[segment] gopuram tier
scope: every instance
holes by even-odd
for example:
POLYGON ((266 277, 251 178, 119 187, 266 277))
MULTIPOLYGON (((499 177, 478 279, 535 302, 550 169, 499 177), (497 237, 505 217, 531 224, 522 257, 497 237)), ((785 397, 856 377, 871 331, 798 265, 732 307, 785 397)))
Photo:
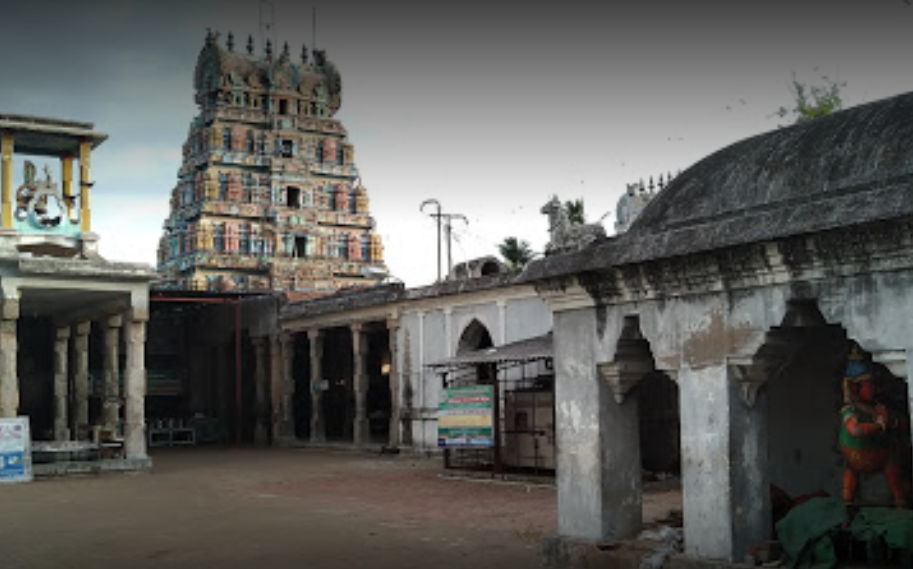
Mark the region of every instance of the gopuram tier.
POLYGON ((236 52, 231 34, 223 47, 217 33, 209 33, 196 65, 194 83, 199 113, 192 121, 183 151, 183 158, 158 251, 159 272, 165 277, 160 288, 218 291, 297 291, 322 295, 345 287, 370 285, 386 276, 382 244, 369 211, 368 195, 354 162, 354 151, 344 127, 335 116, 341 105, 342 78, 323 50, 302 49, 300 63, 292 62, 287 44, 277 56, 268 41, 264 55, 255 55, 253 41, 249 39, 245 53, 236 52))

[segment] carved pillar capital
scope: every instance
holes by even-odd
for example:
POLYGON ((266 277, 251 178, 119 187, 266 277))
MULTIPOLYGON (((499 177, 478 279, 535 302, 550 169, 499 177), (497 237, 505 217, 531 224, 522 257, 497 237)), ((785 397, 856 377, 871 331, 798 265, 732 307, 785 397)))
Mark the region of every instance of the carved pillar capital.
POLYGON ((611 390, 615 401, 619 404, 623 404, 627 396, 646 374, 654 371, 652 360, 633 360, 631 361, 615 361, 596 364, 599 374, 611 390))
POLYGON ((727 364, 740 387, 742 401, 749 408, 753 408, 757 400, 757 396, 761 388, 769 381, 779 376, 787 361, 785 356, 777 354, 758 354, 748 357, 727 357, 727 364))
POLYGON ((766 334, 765 341, 755 354, 747 356, 730 356, 726 358, 726 363, 730 368, 732 375, 740 385, 742 400, 748 408, 753 408, 757 400, 758 391, 769 381, 778 377, 794 355, 797 344, 791 336, 789 329, 775 328, 766 334))
POLYGON ((648 343, 641 335, 637 325, 626 325, 623 329, 617 345, 613 361, 597 364, 597 369, 600 375, 612 391, 613 397, 618 404, 623 404, 628 394, 646 374, 655 371, 655 363, 648 343))
POLYGON ((77 323, 73 325, 73 336, 85 336, 89 334, 91 330, 91 321, 83 321, 77 323))
POLYGON ((0 311, 0 316, 4 320, 17 320, 20 315, 20 304, 18 298, 4 298, 2 301, 2 311, 0 311))

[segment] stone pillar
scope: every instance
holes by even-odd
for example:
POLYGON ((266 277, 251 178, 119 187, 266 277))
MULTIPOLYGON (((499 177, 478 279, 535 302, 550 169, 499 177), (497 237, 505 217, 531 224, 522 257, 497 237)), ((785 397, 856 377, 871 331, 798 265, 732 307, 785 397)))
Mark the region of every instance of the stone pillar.
POLYGON ((453 336, 452 306, 443 308, 444 319, 445 353, 446 357, 451 357, 457 353, 457 346, 454 345, 453 336))
POLYGON ((354 442, 356 446, 366 446, 370 441, 370 433, 367 413, 368 377, 366 372, 367 338, 362 324, 351 325, 353 360, 353 384, 355 404, 355 413, 353 424, 354 442))
POLYGON ((125 411, 124 434, 125 454, 127 459, 145 459, 147 455, 145 419, 146 372, 145 359, 146 321, 141 319, 134 319, 132 314, 125 314, 124 333, 126 356, 126 364, 124 372, 125 411))
POLYGON ((503 345, 507 343, 507 329, 506 331, 507 323, 506 311, 507 305, 504 299, 497 300, 498 318, 499 328, 497 334, 497 339, 498 345, 503 345))
MULTIPOLYGON (((906 357, 905 360, 905 365, 906 369, 905 378, 908 388, 908 407, 910 412, 910 416, 913 417, 913 348, 908 348, 905 352, 906 357)), ((910 425, 911 433, 911 437, 913 437, 913 422, 912 420, 910 425)))
POLYGON ((597 542, 613 542, 630 537, 641 529, 642 509, 640 490, 641 478, 638 407, 636 397, 628 397, 621 404, 616 401, 608 385, 597 373, 595 342, 597 317, 593 307, 555 313, 554 356, 556 378, 555 395, 557 447, 560 451, 557 469, 558 503, 558 529, 560 536, 597 542))
POLYGON ((767 390, 756 391, 750 399, 751 407, 740 396, 739 370, 735 366, 722 363, 698 369, 683 367, 679 373, 681 424, 683 501, 686 553, 696 557, 724 560, 741 560, 751 546, 768 538, 770 525, 766 419, 767 390))
POLYGON ((17 363, 18 342, 17 333, 17 325, 19 314, 19 306, 18 299, 4 299, 0 311, 0 352, 0 418, 17 417, 19 405, 19 393, 17 363))
POLYGON ((104 427, 117 433, 118 424, 120 419, 121 395, 120 391, 119 362, 119 335, 123 320, 120 315, 107 318, 104 322, 103 384, 104 392, 102 411, 102 423, 104 427))
MULTIPOLYGON (((312 407, 311 416, 310 443, 322 443, 326 442, 325 420, 323 410, 322 366, 323 346, 322 330, 318 329, 308 330, 311 363, 310 368, 311 373, 310 378, 312 407)), ((286 354, 286 361, 290 367, 290 357, 286 354)))
POLYGON ((80 188, 80 220, 82 232, 91 232, 90 190, 91 184, 90 178, 91 174, 91 141, 81 141, 79 148, 80 188))
POLYGON ((395 319, 388 319, 387 323, 389 358, 390 356, 388 378, 391 404, 390 413, 388 444, 389 447, 396 448, 401 444, 400 427, 401 415, 400 411, 401 407, 400 402, 400 381, 398 361, 398 339, 399 321, 395 319))
POLYGON ((88 426, 89 416, 89 405, 88 401, 89 393, 89 336, 91 324, 88 320, 74 325, 72 332, 72 348, 74 403, 72 420, 73 424, 72 431, 76 437, 80 437, 80 426, 88 426))
POLYGON ((2 229, 12 229, 14 204, 13 201, 13 167, 14 139, 12 135, 3 131, 0 135, 0 162, 0 187, 3 190, 0 193, 2 205, 2 229))
POLYGON ((285 437, 283 431, 283 390, 284 384, 282 350, 282 343, 279 335, 272 335, 269 339, 269 369, 270 391, 270 423, 269 427, 273 446, 277 446, 283 444, 285 437))
MULTIPOLYGON (((64 154, 61 158, 61 169, 62 193, 65 198, 71 198, 73 195, 72 189, 73 179, 73 165, 74 159, 72 154, 64 154)), ((73 219, 72 207, 74 203, 70 200, 66 200, 67 221, 73 219)))
POLYGON ((68 358, 69 354, 68 347, 70 335, 70 327, 64 327, 56 328, 54 348, 54 441, 65 441, 70 439, 70 433, 68 422, 69 385, 68 376, 68 358))
POLYGON ((276 379, 278 387, 274 393, 274 400, 278 402, 276 409, 281 410, 278 417, 279 423, 278 432, 283 441, 290 443, 295 440, 295 422, 293 401, 295 390, 295 384, 293 373, 295 341, 294 334, 282 334, 276 341, 276 362, 279 369, 276 379))
POLYGON ((256 446, 264 446, 268 445, 269 413, 267 377, 266 371, 267 365, 266 339, 262 337, 253 337, 251 341, 255 349, 255 419, 254 442, 256 446))

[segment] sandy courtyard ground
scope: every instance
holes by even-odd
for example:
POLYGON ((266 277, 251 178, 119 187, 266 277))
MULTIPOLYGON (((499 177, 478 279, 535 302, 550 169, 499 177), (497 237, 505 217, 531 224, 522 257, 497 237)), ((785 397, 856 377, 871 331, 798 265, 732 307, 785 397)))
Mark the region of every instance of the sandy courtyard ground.
MULTIPOLYGON (((296 449, 228 449, 196 448, 161 450, 152 454, 156 465, 151 473, 127 475, 114 474, 41 480, 28 484, 0 486, 0 565, 3 569, 38 568, 257 568, 292 567, 318 569, 363 567, 440 568, 541 567, 541 541, 556 530, 556 495, 553 487, 442 479, 440 461, 404 456, 383 456, 296 449)), ((645 515, 665 514, 667 497, 645 497, 645 515)))

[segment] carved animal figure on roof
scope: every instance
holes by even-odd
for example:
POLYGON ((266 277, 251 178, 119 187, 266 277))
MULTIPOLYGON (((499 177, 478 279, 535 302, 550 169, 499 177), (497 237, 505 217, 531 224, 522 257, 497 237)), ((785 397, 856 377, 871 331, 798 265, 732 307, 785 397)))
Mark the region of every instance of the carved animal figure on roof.
POLYGON ((573 225, 569 222, 567 214, 557 196, 553 196, 541 209, 541 213, 548 216, 549 222, 550 241, 546 246, 546 255, 550 254, 578 250, 606 237, 605 230, 601 224, 595 224, 573 225))

